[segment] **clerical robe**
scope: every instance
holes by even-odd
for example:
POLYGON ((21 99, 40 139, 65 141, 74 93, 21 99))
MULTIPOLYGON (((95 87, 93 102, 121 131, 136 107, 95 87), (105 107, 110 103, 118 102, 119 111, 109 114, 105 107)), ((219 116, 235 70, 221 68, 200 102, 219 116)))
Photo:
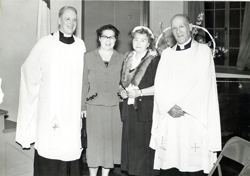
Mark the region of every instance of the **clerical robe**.
POLYGON ((19 105, 17 123, 16 140, 24 148, 30 148, 30 143, 35 143, 34 147, 38 152, 40 156, 50 159, 55 159, 65 161, 70 161, 79 159, 82 151, 81 142, 81 101, 82 83, 83 63, 85 48, 85 44, 81 39, 74 36, 74 43, 68 44, 59 41, 59 30, 52 35, 49 35, 41 39, 34 47, 21 68, 21 77, 20 86, 19 105))
POLYGON ((154 104, 152 133, 150 145, 155 151, 154 169, 165 169, 176 168, 183 172, 193 172, 201 170, 208 174, 216 159, 216 151, 221 151, 221 140, 220 121, 216 80, 213 58, 209 47, 204 44, 200 44, 192 40, 191 48, 181 51, 176 51, 176 45, 172 48, 168 48, 163 51, 157 71, 155 81, 155 95, 154 104), (186 114, 179 118, 173 118, 167 112, 175 105, 179 105, 186 114))

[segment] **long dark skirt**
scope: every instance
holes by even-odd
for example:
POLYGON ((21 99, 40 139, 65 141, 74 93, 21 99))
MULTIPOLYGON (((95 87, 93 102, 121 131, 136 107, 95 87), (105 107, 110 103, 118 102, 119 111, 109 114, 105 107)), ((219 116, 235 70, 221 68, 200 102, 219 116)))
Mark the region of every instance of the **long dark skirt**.
POLYGON ((129 108, 125 111, 128 113, 126 119, 123 123, 122 144, 121 170, 126 171, 131 175, 135 175, 148 176, 156 175, 158 174, 157 170, 156 173, 153 169, 154 154, 154 150, 149 147, 149 144, 151 135, 151 131, 152 121, 138 121, 136 117, 136 112, 133 106, 134 105, 130 105, 126 107, 123 106, 123 108, 129 108))

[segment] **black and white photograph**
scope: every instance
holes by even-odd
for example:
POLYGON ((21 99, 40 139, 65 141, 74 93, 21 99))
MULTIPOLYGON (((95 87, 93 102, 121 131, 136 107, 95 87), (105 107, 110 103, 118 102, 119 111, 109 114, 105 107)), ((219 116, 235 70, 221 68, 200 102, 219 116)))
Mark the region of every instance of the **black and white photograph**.
POLYGON ((250 176, 250 1, 224 0, 183 1, 165 0, 11 0, 0 0, 0 176, 250 176))

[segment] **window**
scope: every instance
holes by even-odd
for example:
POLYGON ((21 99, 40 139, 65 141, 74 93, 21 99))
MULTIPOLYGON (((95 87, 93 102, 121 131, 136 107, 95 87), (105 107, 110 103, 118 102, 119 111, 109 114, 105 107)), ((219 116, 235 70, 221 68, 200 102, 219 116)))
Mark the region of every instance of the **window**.
MULTIPOLYGON (((216 47, 224 47, 229 49, 227 53, 218 58, 215 58, 215 65, 219 67, 223 67, 236 68, 237 58, 239 51, 240 41, 241 31, 242 33, 243 18, 245 6, 245 2, 229 2, 217 1, 219 2, 213 1, 204 2, 205 10, 205 26, 214 37, 218 33, 218 37, 216 40, 216 47)), ((206 39, 209 40, 209 36, 206 36, 206 39)))

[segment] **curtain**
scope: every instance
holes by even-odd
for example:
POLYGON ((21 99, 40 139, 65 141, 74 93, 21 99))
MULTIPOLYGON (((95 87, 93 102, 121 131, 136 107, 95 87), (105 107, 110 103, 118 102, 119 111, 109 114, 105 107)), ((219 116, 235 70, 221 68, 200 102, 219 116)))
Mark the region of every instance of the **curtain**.
MULTIPOLYGON (((189 1, 188 4, 188 15, 190 19, 193 24, 196 24, 197 18, 200 13, 204 13, 205 12, 204 5, 204 1, 189 1)), ((205 21, 204 20, 206 19, 203 19, 202 27, 203 26, 205 25, 205 21)))
POLYGON ((2 7, 1 0, 0 1, 0 8, 2 12, 2 7))
MULTIPOLYGON (((205 13, 204 2, 205 1, 188 1, 188 15, 192 24, 197 25, 196 22, 198 21, 197 18, 199 14, 203 13, 203 14, 205 13)), ((205 42, 205 32, 203 30, 199 30, 198 34, 196 34, 195 38, 196 40, 203 39, 205 42)), ((204 16, 202 24, 199 26, 204 27, 205 25, 205 18, 204 16)))
POLYGON ((50 0, 39 0, 38 14, 37 27, 37 40, 38 40, 43 37, 49 34, 50 34, 50 4, 50 0))
POLYGON ((237 61, 237 68, 238 70, 242 70, 246 67, 250 69, 250 25, 249 21, 250 13, 250 2, 246 2, 245 10, 244 14, 243 25, 242 33, 240 41, 240 47, 238 56, 237 61))

